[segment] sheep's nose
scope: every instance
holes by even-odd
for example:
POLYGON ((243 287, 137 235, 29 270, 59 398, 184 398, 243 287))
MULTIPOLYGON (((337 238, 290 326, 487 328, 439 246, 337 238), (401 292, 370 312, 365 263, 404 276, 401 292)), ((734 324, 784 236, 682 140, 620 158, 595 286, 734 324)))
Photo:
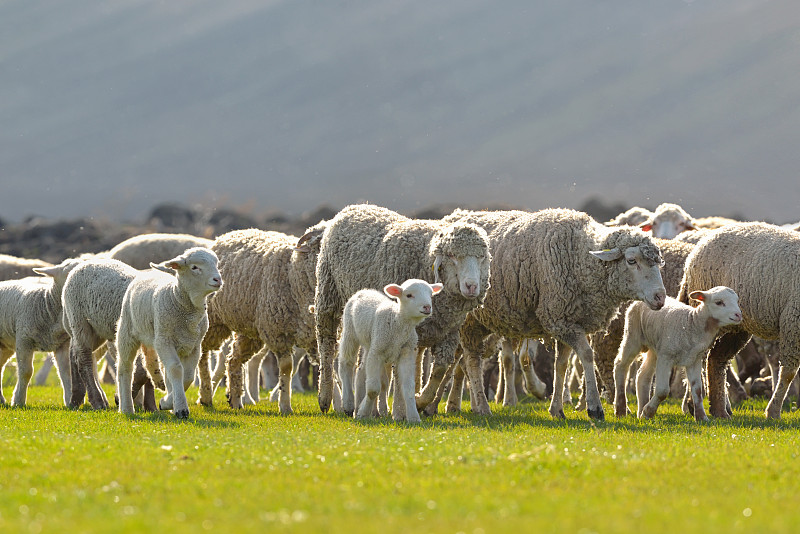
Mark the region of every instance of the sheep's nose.
POLYGON ((742 318, 742 314, 740 313, 736 313, 734 314, 734 318, 737 322, 741 322, 742 318))
POLYGON ((476 283, 472 282, 465 282, 465 287, 469 295, 472 296, 477 295, 478 289, 478 287, 476 283))
POLYGON ((423 305, 422 308, 422 312, 427 315, 431 313, 431 305, 423 305))
POLYGON ((221 287, 222 284, 221 277, 213 277, 212 280, 212 286, 221 287))
POLYGON ((657 310, 662 308, 665 303, 666 296, 665 292, 658 291, 653 295, 652 300, 653 308, 657 310))

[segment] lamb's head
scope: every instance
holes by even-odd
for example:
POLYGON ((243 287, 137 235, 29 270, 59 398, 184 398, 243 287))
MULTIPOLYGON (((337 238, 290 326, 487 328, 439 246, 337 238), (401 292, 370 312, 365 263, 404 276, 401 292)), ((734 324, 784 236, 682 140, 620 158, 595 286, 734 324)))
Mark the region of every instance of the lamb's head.
POLYGON ((734 290, 725 286, 717 286, 705 291, 694 291, 688 295, 690 298, 701 302, 701 306, 705 306, 708 311, 710 319, 716 322, 716 326, 720 328, 725 326, 739 324, 742 320, 742 313, 738 303, 739 299, 738 296, 734 290))
POLYGON ((158 264, 151 263, 151 267, 177 276, 180 284, 192 292, 203 295, 207 295, 216 291, 222 287, 222 281, 218 266, 218 258, 212 250, 204 247, 195 247, 187 250, 179 256, 158 264))
POLYGON ((69 258, 56 265, 48 267, 41 267, 33 268, 33 271, 41 275, 53 278, 56 285, 56 287, 62 286, 70 272, 78 265, 84 261, 82 258, 69 258))
POLYGON ((673 239, 679 234, 683 232, 695 229, 693 218, 679 205, 670 203, 662 203, 656 210, 651 220, 641 224, 640 227, 644 232, 651 231, 654 237, 665 239, 673 239))
POLYGON ((666 292, 661 275, 660 268, 664 263, 659 249, 648 236, 638 229, 622 227, 607 236, 603 250, 589 252, 594 256, 607 263, 609 268, 608 286, 610 291, 621 299, 643 300, 652 310, 660 310, 665 303, 666 292))
POLYGON ((436 283, 442 282, 446 291, 453 294, 459 294, 468 299, 477 299, 482 303, 489 285, 491 255, 489 251, 489 240, 485 230, 473 224, 458 222, 446 226, 435 235, 430 243, 429 254, 433 261, 433 268, 436 283))
POLYGON ((400 313, 416 321, 420 321, 431 314, 432 310, 432 296, 439 293, 444 286, 440 283, 430 284, 424 280, 414 279, 410 279, 405 281, 402 285, 391 284, 384 286, 384 293, 393 298, 397 299, 400 305, 400 313))

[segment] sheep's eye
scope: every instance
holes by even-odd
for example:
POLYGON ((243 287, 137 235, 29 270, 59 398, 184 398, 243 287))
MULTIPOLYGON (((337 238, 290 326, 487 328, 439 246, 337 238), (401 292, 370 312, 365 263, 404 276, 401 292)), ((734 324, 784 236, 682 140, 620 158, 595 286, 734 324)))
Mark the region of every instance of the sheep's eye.
POLYGON ((631 259, 627 259, 627 263, 630 265, 635 265, 637 263, 635 258, 629 258, 631 259))
POLYGON ((721 306, 719 307, 724 307, 725 305, 724 301, 718 300, 720 301, 716 301, 716 305, 721 306))
POLYGON ((407 294, 406 297, 410 299, 411 298, 413 298, 413 294, 407 294))
POLYGON ((195 270, 199 270, 199 267, 197 265, 193 265, 191 268, 191 269, 197 271, 195 270))

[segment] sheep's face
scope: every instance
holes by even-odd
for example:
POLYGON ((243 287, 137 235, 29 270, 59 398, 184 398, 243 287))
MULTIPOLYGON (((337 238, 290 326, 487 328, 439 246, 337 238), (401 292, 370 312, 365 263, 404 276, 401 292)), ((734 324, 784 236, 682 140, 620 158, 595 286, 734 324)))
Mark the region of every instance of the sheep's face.
POLYGON ((630 246, 622 250, 616 248, 600 251, 592 251, 591 254, 600 259, 607 262, 617 262, 615 268, 620 276, 614 276, 614 283, 622 287, 614 288, 617 293, 624 297, 643 301, 653 310, 660 310, 665 303, 666 292, 661 275, 660 268, 663 264, 660 254, 654 254, 658 249, 653 245, 630 246))
POLYGON ((180 283, 195 293, 207 295, 216 291, 222 287, 222 281, 218 266, 218 259, 215 253, 209 249, 198 247, 187 250, 182 255, 158 265, 150 265, 161 270, 170 269, 176 272, 180 283))
POLYGON ((654 237, 664 239, 674 239, 679 234, 683 232, 695 229, 692 219, 681 207, 673 204, 664 204, 658 208, 651 221, 645 222, 640 226, 643 231, 651 231, 654 237))
POLYGON ((395 284, 391 284, 384 287, 384 292, 389 296, 397 299, 400 304, 401 314, 415 321, 420 321, 430 315, 432 311, 432 297, 440 292, 444 286, 441 283, 431 284, 423 280, 415 279, 411 279, 404 282, 402 286, 395 284))
POLYGON ((434 269, 437 273, 437 280, 441 280, 450 293, 459 293, 466 298, 478 298, 483 294, 488 286, 489 259, 472 256, 465 256, 459 257, 451 255, 437 257, 434 269), (487 272, 487 276, 481 275, 487 272))
POLYGON ((724 286, 718 286, 706 291, 694 291, 688 296, 692 299, 700 301, 708 308, 711 319, 719 323, 715 326, 721 327, 739 324, 742 320, 742 313, 738 303, 739 299, 735 291, 728 287, 724 286))

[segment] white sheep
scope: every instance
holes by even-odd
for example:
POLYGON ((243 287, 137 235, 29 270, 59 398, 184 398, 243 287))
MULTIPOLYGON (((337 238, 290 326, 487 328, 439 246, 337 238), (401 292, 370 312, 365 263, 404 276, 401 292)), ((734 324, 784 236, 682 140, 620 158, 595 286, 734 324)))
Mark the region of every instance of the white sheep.
MULTIPOLYGON (((0 282, 0 370, 15 352, 17 357, 17 380, 12 399, 12 406, 25 406, 27 397, 27 390, 33 370, 33 351, 54 351, 57 370, 64 392, 64 403, 68 403, 71 390, 70 372, 68 359, 69 338, 62 325, 62 315, 61 292, 67 275, 81 260, 68 259, 59 264, 51 267, 34 268, 35 272, 49 278, 31 277, 0 282)), ((6 403, 0 386, 0 403, 6 403)), ((0 371, 0 385, 3 372, 0 371)))
POLYGON ((36 276, 35 268, 43 268, 52 267, 52 264, 42 260, 23 258, 4 254, 0 254, 0 281, 13 280, 31 276, 36 276))
POLYGON ((614 367, 616 416, 621 417, 627 415, 627 403, 625 386, 628 370, 633 360, 639 353, 648 351, 636 377, 637 404, 638 418, 651 418, 655 415, 658 405, 669 395, 671 370, 675 367, 684 367, 690 386, 696 420, 707 420, 702 401, 702 380, 701 373, 704 356, 716 337, 720 328, 741 323, 742 317, 737 294, 726 286, 718 286, 706 291, 693 291, 688 297, 701 303, 695 308, 668 297, 663 308, 655 311, 636 301, 627 309, 624 335, 614 367), (651 386, 654 372, 656 382, 654 396, 650 398, 651 386))
POLYGON ((357 292, 347 301, 343 312, 341 337, 339 343, 339 373, 342 384, 342 408, 345 413, 354 414, 356 400, 360 401, 355 417, 368 417, 376 407, 379 394, 387 389, 388 384, 382 380, 394 365, 396 378, 393 416, 395 420, 420 421, 414 397, 417 338, 416 326, 432 314, 432 296, 437 294, 444 288, 441 283, 433 284, 417 279, 409 279, 401 285, 391 284, 384 286, 384 293, 371 289, 364 289, 357 292), (359 347, 363 347, 363 355, 358 370, 359 378, 365 385, 363 400, 354 398, 353 378, 359 347))
POLYGON ((626 211, 619 214, 614 218, 604 223, 607 226, 621 226, 625 225, 632 226, 638 226, 651 220, 654 215, 654 213, 648 209, 636 206, 631 208, 626 211))
POLYGON ((142 345, 155 350, 164 368, 167 394, 160 402, 160 409, 171 409, 178 418, 187 418, 189 413, 185 390, 192 383, 201 352, 201 344, 208 327, 206 304, 207 297, 222 286, 217 257, 210 249, 198 247, 187 250, 179 256, 159 264, 151 264, 153 270, 141 272, 131 281, 124 295, 116 338, 118 353, 117 387, 120 413, 133 414, 132 382, 133 364, 137 350, 142 345))
POLYGON ((471 408, 479 413, 490 413, 483 389, 480 360, 485 340, 493 333, 512 339, 547 336, 556 340, 556 364, 553 393, 549 410, 553 417, 563 418, 563 391, 570 350, 574 349, 586 371, 588 415, 593 418, 604 419, 594 371, 594 356, 586 335, 605 329, 621 303, 632 299, 643 300, 654 309, 662 307, 666 294, 660 271, 662 256, 652 238, 637 228, 626 226, 612 228, 599 224, 585 213, 564 209, 549 209, 533 213, 521 211, 456 211, 443 220, 473 223, 484 228, 489 234, 494 265, 491 271, 491 287, 482 306, 469 314, 461 330, 461 340, 471 389, 482 404, 471 408))
POLYGON ((459 329, 468 313, 482 303, 487 291, 491 258, 486 232, 477 226, 468 223, 410 219, 390 210, 372 205, 363 204, 346 207, 331 220, 323 235, 317 266, 317 284, 315 298, 315 312, 320 361, 319 398, 320 409, 325 412, 329 409, 333 398, 333 364, 336 336, 345 303, 358 290, 368 288, 379 290, 393 281, 415 278, 444 284, 444 288, 434 301, 432 318, 418 325, 419 351, 430 346, 434 361, 429 380, 417 399, 417 408, 436 407, 432 402, 447 371, 455 362, 455 352, 459 342, 459 329))
POLYGON ((662 203, 656 209, 651 219, 639 225, 643 231, 651 231, 654 237, 664 239, 673 239, 682 232, 694 230, 695 226, 692 218, 681 206, 671 203, 662 203))

